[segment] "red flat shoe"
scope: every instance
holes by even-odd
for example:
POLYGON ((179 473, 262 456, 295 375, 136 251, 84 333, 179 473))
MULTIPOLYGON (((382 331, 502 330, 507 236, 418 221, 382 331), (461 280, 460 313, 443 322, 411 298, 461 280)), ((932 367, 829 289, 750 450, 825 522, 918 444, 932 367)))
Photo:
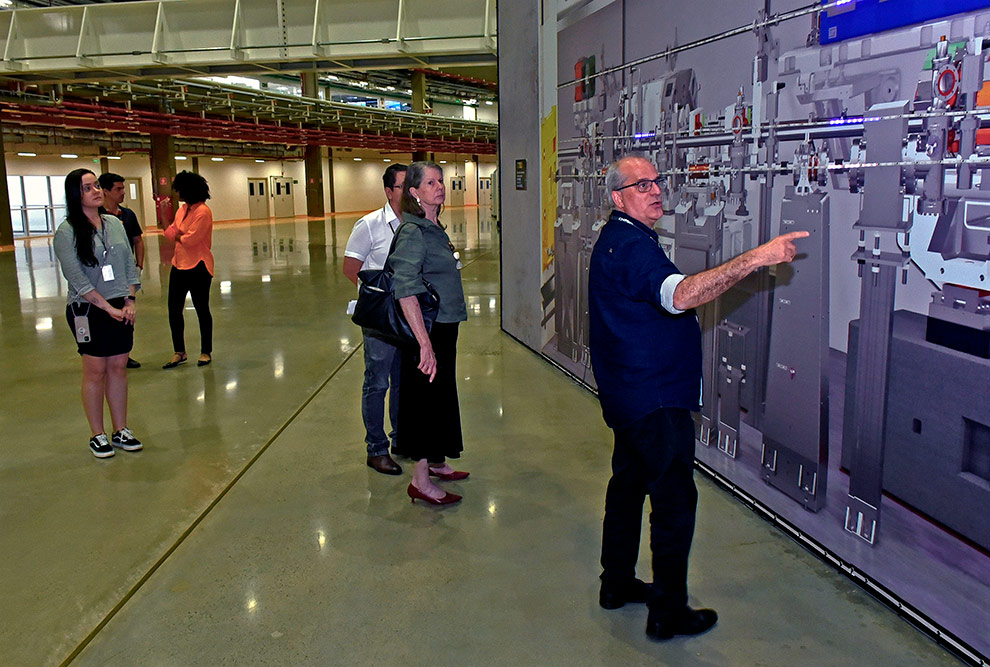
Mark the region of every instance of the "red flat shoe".
POLYGON ((407 488, 407 492, 413 505, 416 499, 420 499, 434 505, 445 505, 455 503, 461 500, 462 496, 447 492, 441 499, 435 499, 426 495, 411 484, 407 488))
POLYGON ((465 471, 455 471, 448 473, 443 473, 430 468, 429 471, 430 476, 433 476, 446 481, 457 481, 465 479, 469 476, 470 473, 465 471))

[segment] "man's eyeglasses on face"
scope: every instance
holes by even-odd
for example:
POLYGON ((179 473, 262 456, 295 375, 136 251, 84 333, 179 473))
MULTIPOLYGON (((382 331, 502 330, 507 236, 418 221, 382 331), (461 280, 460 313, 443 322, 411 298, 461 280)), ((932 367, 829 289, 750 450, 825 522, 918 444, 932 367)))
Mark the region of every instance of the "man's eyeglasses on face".
POLYGON ((620 191, 634 186, 639 193, 649 193, 655 184, 658 188, 662 188, 662 183, 663 177, 659 176, 655 179, 641 179, 632 183, 617 188, 613 191, 620 191))

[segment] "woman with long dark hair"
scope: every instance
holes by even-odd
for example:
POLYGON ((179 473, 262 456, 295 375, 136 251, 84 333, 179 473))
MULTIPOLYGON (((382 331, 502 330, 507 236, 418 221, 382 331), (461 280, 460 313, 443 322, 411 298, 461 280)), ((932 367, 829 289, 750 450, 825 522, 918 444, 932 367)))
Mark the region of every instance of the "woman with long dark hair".
POLYGON ((402 431, 402 449, 415 463, 412 481, 407 490, 408 497, 437 505, 444 505, 459 501, 462 496, 447 492, 432 481, 431 476, 448 482, 466 478, 468 473, 452 469, 445 459, 459 457, 463 448, 455 372, 458 324, 467 319, 459 262, 449 238, 439 220, 445 198, 442 169, 434 162, 416 162, 408 167, 402 197, 403 224, 396 230, 395 247, 388 260, 394 271, 394 291, 418 342, 418 354, 403 353, 400 374, 399 421, 402 431), (435 288, 439 296, 439 313, 430 330, 426 330, 417 295, 426 291, 424 279, 435 288))
POLYGON ((193 304, 198 318, 201 337, 201 351, 197 366, 206 366, 212 362, 212 347, 213 321, 209 306, 209 295, 214 272, 214 258, 211 250, 213 221, 212 211, 205 203, 210 197, 209 187, 206 180, 198 174, 182 170, 173 180, 172 187, 183 204, 176 213, 173 223, 164 230, 164 236, 176 244, 169 281, 167 303, 174 355, 163 367, 168 370, 188 361, 184 339, 184 322, 183 311, 187 293, 191 293, 193 304))
POLYGON ((68 283, 67 322, 76 339, 82 362, 82 404, 93 434, 89 444, 93 456, 104 459, 113 456, 115 447, 128 451, 142 450, 142 444, 127 427, 127 388, 126 363, 132 346, 136 308, 136 291, 140 286, 140 277, 125 229, 117 218, 99 213, 104 195, 96 175, 87 169, 77 169, 67 175, 64 182, 67 215, 56 231, 53 244, 62 272, 68 283), (104 427, 104 398, 109 406, 114 432, 108 440, 104 427))

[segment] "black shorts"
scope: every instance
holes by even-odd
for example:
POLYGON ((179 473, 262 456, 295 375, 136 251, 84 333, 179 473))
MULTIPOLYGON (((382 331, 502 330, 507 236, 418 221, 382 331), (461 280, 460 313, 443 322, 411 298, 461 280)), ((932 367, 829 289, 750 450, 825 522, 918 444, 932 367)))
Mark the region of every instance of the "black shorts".
MULTIPOLYGON (((75 315, 88 315, 91 341, 86 343, 77 343, 79 354, 97 357, 109 357, 129 353, 133 346, 134 326, 125 322, 114 320, 107 312, 95 306, 90 306, 87 313, 87 306, 76 305, 74 314, 72 303, 66 306, 66 318, 71 333, 75 341, 75 330, 74 321, 75 315)), ((115 308, 123 308, 126 298, 120 297, 107 300, 115 308)))

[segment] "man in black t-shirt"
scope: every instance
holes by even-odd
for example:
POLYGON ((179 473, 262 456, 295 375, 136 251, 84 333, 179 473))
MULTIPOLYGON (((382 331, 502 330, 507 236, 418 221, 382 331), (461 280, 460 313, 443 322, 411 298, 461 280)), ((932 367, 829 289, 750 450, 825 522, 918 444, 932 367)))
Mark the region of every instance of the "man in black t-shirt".
MULTIPOLYGON (((139 270, 143 270, 145 251, 142 235, 143 231, 133 211, 121 205, 125 197, 124 178, 117 174, 108 172, 103 174, 98 178, 104 193, 104 202, 103 211, 120 219, 123 225, 132 249, 135 255, 136 264, 139 270)), ((127 368, 139 368, 141 364, 129 357, 127 363, 127 368)))

